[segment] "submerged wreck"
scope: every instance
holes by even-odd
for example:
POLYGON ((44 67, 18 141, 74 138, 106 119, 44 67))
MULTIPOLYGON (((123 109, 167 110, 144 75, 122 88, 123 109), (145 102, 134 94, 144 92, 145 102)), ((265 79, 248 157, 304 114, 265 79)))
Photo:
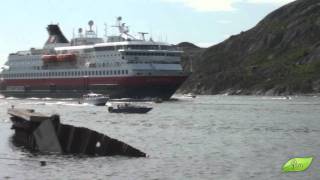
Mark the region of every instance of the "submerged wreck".
POLYGON ((17 144, 25 146, 27 149, 44 153, 79 154, 97 156, 105 156, 120 155, 132 157, 146 157, 145 153, 121 141, 109 137, 96 131, 81 127, 77 127, 60 123, 60 116, 56 115, 48 116, 38 113, 31 109, 18 109, 12 108, 7 110, 13 124, 11 129, 15 130, 15 134, 13 136, 13 141, 17 144))

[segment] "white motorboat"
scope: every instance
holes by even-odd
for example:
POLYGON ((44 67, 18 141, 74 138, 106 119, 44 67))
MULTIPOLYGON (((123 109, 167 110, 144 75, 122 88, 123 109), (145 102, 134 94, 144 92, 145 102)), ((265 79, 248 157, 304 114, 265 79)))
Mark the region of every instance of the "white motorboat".
POLYGON ((109 97, 101 94, 91 93, 87 94, 82 96, 84 97, 80 100, 80 103, 85 103, 92 104, 98 106, 105 106, 105 105, 109 99, 109 97))

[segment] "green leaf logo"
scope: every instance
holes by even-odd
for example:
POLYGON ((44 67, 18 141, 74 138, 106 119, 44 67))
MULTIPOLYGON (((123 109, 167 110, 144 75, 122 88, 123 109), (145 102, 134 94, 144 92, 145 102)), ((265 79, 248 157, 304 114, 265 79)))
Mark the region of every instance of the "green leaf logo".
POLYGON ((283 165, 282 170, 284 172, 298 172, 305 171, 311 164, 313 160, 313 157, 307 157, 303 158, 295 158, 291 159, 286 163, 283 165))

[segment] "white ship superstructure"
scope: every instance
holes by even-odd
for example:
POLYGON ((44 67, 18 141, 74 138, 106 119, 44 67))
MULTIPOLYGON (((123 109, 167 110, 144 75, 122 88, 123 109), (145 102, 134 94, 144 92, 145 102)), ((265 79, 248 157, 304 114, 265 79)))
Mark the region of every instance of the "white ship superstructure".
POLYGON ((78 97, 89 92, 93 92, 103 94, 107 94, 111 97, 116 98, 128 97, 133 98, 158 97, 168 99, 185 80, 188 76, 183 71, 180 63, 182 51, 176 47, 167 43, 145 40, 145 33, 141 33, 142 37, 138 39, 128 34, 128 29, 119 17, 116 26, 120 32, 118 36, 109 36, 106 41, 102 38, 97 37, 96 32, 92 29, 93 21, 89 21, 89 29, 83 33, 83 29, 79 29, 78 36, 74 38, 69 42, 64 36, 57 25, 52 24, 48 26, 49 38, 42 49, 31 48, 30 50, 10 54, 1 74, 0 87, 1 93, 7 96, 58 97, 78 97))

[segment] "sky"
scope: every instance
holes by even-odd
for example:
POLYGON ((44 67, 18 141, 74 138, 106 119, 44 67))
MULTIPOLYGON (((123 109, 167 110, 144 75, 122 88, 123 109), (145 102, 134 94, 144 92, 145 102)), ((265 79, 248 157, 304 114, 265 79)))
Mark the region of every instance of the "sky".
POLYGON ((109 35, 117 32, 111 26, 115 24, 116 17, 122 16, 124 22, 129 26, 131 34, 137 35, 137 32, 149 32, 149 36, 156 40, 165 41, 172 44, 187 41, 202 47, 207 47, 219 43, 232 35, 236 35, 253 27, 268 14, 278 8, 295 0, 112 0, 93 0, 89 1, 79 0, 11 0, 1 2, 0 11, 0 21, 2 24, 0 30, 0 65, 5 62, 9 53, 15 52, 21 50, 27 50, 32 47, 41 48, 48 37, 46 30, 46 26, 51 23, 59 24, 66 37, 70 40, 79 27, 88 28, 88 21, 93 20, 100 36, 104 35, 105 23, 108 27, 107 30, 109 35))

